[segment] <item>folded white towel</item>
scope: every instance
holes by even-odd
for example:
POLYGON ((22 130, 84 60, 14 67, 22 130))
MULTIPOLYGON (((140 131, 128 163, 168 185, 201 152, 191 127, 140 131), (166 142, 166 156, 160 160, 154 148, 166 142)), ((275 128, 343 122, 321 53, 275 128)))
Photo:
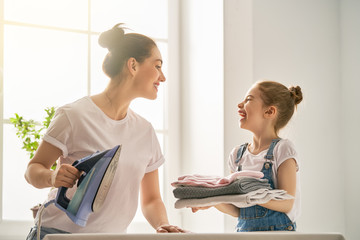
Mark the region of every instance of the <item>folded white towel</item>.
POLYGON ((180 199, 175 202, 175 208, 179 209, 187 207, 200 207, 213 206, 222 203, 232 204, 239 208, 243 208, 253 206, 259 204, 263 204, 271 200, 282 200, 293 199, 294 197, 288 194, 285 190, 275 189, 259 189, 246 194, 230 195, 225 195, 205 198, 197 199, 180 199))

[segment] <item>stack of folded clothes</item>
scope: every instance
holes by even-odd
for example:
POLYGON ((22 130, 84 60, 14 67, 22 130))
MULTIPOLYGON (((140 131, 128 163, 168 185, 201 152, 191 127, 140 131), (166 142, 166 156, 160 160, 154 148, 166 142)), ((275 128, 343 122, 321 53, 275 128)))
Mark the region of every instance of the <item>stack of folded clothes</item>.
POLYGON ((271 189, 267 179, 262 179, 264 173, 257 171, 243 170, 245 171, 236 172, 226 177, 198 175, 187 175, 179 177, 178 180, 170 184, 175 188, 173 191, 174 196, 179 199, 175 203, 175 208, 179 209, 186 207, 200 207, 211 206, 222 203, 232 204, 240 208, 253 206, 253 205, 265 203, 273 199, 276 200, 282 200, 294 198, 292 196, 287 194, 286 191, 277 189, 271 189))

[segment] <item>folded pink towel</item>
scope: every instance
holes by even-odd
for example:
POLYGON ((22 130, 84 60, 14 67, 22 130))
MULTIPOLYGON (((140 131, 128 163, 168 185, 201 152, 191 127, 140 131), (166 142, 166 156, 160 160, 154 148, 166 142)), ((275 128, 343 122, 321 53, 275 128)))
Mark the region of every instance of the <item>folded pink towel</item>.
POLYGON ((225 186, 242 177, 248 177, 261 178, 265 175, 262 172, 258 171, 246 170, 242 170, 244 171, 235 172, 225 177, 216 176, 202 175, 196 175, 198 174, 190 175, 184 175, 178 178, 178 180, 170 184, 174 187, 181 186, 194 186, 213 187, 211 188, 225 186))

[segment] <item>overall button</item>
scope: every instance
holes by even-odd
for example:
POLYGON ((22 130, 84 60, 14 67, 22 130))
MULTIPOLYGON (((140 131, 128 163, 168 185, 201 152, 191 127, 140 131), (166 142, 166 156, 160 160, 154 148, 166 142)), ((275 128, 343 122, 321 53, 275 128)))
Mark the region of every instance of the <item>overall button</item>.
POLYGON ((293 226, 289 226, 288 225, 287 230, 292 231, 293 230, 293 226))
POLYGON ((270 165, 269 163, 265 163, 265 169, 269 169, 270 165))

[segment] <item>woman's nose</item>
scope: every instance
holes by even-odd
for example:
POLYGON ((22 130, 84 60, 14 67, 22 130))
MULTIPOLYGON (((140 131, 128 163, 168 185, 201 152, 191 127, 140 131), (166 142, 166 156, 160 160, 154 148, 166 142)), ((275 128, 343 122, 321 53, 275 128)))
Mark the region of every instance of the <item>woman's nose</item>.
POLYGON ((242 102, 238 104, 238 108, 243 108, 243 102, 242 102))
POLYGON ((164 74, 162 72, 159 78, 159 79, 161 82, 165 82, 166 80, 166 78, 164 74))

